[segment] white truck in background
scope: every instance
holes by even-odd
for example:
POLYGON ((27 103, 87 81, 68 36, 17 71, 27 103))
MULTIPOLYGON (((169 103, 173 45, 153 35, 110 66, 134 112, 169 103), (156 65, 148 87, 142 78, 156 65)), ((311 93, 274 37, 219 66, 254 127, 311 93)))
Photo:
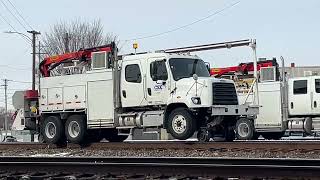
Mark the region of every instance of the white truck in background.
MULTIPOLYGON (((260 69, 260 77, 258 85, 260 110, 254 123, 245 120, 240 123, 238 123, 236 129, 241 135, 237 138, 245 140, 256 139, 261 135, 266 139, 270 139, 277 140, 281 138, 285 135, 285 132, 297 132, 302 133, 305 135, 316 135, 320 130, 320 76, 316 76, 300 77, 287 79, 283 67, 282 69, 281 78, 276 78, 278 68, 274 67, 266 67, 260 69)), ((253 101, 253 97, 245 95, 239 94, 240 104, 249 104, 253 101)), ((284 68, 284 61, 281 56, 283 66, 284 68)))
MULTIPOLYGON (((124 55, 118 57, 116 45, 112 43, 111 45, 81 50, 76 52, 46 58, 40 65, 41 76, 39 87, 39 93, 33 91, 17 92, 13 97, 13 104, 18 111, 14 124, 20 124, 20 129, 27 129, 35 131, 47 143, 57 144, 66 142, 79 143, 98 141, 104 138, 110 141, 122 141, 126 139, 131 129, 138 128, 165 128, 174 138, 184 140, 190 138, 196 131, 200 141, 208 141, 210 137, 218 134, 223 136, 226 141, 232 141, 235 137, 235 125, 239 118, 254 121, 259 109, 259 105, 239 105, 233 80, 217 79, 210 76, 206 64, 197 56, 186 53, 194 50, 190 47, 164 50, 159 52, 124 55)), ((206 50, 218 48, 227 48, 252 45, 253 41, 249 40, 243 40, 200 46, 206 50)))

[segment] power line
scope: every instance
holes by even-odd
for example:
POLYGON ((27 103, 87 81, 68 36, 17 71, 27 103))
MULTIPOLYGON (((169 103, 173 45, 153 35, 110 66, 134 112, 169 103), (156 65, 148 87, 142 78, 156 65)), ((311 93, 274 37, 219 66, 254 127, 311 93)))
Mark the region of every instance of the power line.
POLYGON ((23 28, 27 31, 27 30, 26 26, 22 24, 20 20, 18 19, 16 15, 15 16, 13 12, 12 14, 12 12, 4 2, 5 1, 1 0, 2 5, 6 8, 6 9, 14 18, 23 28))
POLYGON ((186 24, 182 26, 177 27, 173 29, 169 30, 159 33, 146 36, 139 37, 125 40, 123 41, 128 41, 139 40, 144 39, 151 38, 159 36, 170 33, 174 32, 187 27, 191 26, 195 24, 203 21, 211 17, 219 14, 226 10, 231 8, 240 3, 240 1, 237 1, 227 6, 222 9, 208 15, 204 17, 190 23, 186 24))
POLYGON ((4 21, 6 23, 15 31, 17 31, 10 23, 0 12, 0 16, 4 21))
POLYGON ((18 68, 7 65, 0 65, 0 69, 2 67, 11 69, 15 70, 19 70, 26 71, 31 69, 29 68, 18 68))
POLYGON ((26 20, 18 10, 13 3, 9 0, 7 0, 9 3, 13 8, 18 15, 30 29, 34 29, 32 27, 26 20))
MULTIPOLYGON (((12 94, 12 95, 17 91, 25 91, 29 89, 30 88, 27 88, 23 89, 7 89, 8 93, 8 94, 12 94)), ((3 87, 3 90, 2 88, 0 92, 1 92, 5 89, 3 87)), ((0 95, 0 97, 1 97, 1 96, 0 95)))
MULTIPOLYGON (((5 17, 0 13, 0 17, 2 18, 3 22, 4 22, 10 26, 13 30, 17 32, 17 31, 5 17)), ((20 34, 19 33, 20 37, 21 37, 26 40, 26 41, 30 43, 31 41, 27 38, 20 34)))
POLYGON ((33 82, 22 81, 14 80, 10 80, 11 82, 20 83, 25 83, 29 84, 33 82))
MULTIPOLYGON (((15 90, 27 90, 29 88, 8 88, 7 90, 11 91, 12 89, 12 91, 15 90)), ((0 86, 0 91, 3 90, 0 86)))

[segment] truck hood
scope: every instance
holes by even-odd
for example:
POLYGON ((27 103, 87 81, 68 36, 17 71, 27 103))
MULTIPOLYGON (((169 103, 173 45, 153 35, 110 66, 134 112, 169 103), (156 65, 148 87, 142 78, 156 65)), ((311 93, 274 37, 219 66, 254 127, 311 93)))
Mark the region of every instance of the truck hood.
POLYGON ((196 81, 191 77, 189 78, 184 78, 177 81, 176 81, 174 86, 175 90, 174 96, 179 97, 181 97, 181 99, 185 99, 189 100, 193 97, 200 97, 201 101, 201 106, 211 106, 212 104, 212 83, 220 82, 221 83, 230 83, 234 84, 235 83, 231 80, 223 79, 219 79, 212 77, 199 77, 196 84, 196 81))

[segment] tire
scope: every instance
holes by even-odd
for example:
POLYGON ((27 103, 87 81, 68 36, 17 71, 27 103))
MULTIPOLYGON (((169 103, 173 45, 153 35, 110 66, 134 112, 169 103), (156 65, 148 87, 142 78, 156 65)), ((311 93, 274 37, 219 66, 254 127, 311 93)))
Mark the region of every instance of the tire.
POLYGON ((45 142, 51 144, 59 144, 63 142, 64 138, 64 126, 61 120, 56 116, 49 116, 47 117, 46 117, 42 125, 42 131, 43 137, 45 142))
POLYGON ((110 142, 122 142, 128 138, 128 135, 118 135, 118 130, 116 129, 108 129, 104 131, 104 138, 110 142))
POLYGON ((237 139, 242 140, 252 140, 255 132, 253 122, 250 120, 245 118, 241 118, 237 121, 236 126, 236 135, 237 139))
POLYGON ((195 133, 196 129, 196 122, 193 117, 186 108, 178 108, 174 110, 173 110, 169 115, 167 123, 168 132, 176 139, 183 140, 185 140, 189 138, 195 133))
POLYGON ((85 116, 83 115, 72 115, 70 116, 69 116, 65 124, 65 136, 66 136, 68 141, 72 143, 78 144, 83 142, 85 140, 87 128, 86 130, 86 123, 85 116))

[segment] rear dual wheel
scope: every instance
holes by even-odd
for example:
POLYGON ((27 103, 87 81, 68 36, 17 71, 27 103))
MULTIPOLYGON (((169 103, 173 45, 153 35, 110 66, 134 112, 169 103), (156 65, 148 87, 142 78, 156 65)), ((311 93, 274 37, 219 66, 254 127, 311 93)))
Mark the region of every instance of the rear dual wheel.
POLYGON ((44 121, 41 127, 41 131, 40 136, 42 136, 40 139, 43 137, 44 142, 51 144, 58 144, 65 143, 67 138, 68 142, 75 143, 80 143, 84 141, 86 133, 86 127, 85 116, 83 115, 71 115, 67 120, 65 124, 63 124, 62 120, 57 116, 48 116, 44 121))
POLYGON ((46 143, 55 144, 63 143, 64 139, 64 126, 61 120, 56 116, 50 116, 46 117, 42 125, 41 126, 41 133, 43 136, 43 138, 46 143))
POLYGON ((72 115, 70 116, 69 116, 65 124, 65 135, 67 138, 67 139, 69 142, 78 144, 83 142, 85 140, 86 132, 86 120, 84 115, 72 115))

